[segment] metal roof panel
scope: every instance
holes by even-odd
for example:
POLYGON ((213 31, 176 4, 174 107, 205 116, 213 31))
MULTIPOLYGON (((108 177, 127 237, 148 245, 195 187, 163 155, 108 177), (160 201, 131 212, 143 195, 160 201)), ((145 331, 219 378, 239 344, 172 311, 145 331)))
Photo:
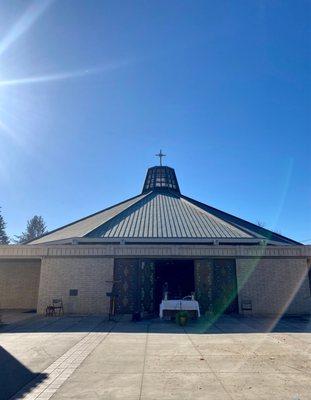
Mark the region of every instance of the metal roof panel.
POLYGON ((209 213, 179 196, 178 194, 169 192, 153 192, 123 210, 110 220, 86 235, 87 237, 132 238, 253 238, 254 236, 209 213))

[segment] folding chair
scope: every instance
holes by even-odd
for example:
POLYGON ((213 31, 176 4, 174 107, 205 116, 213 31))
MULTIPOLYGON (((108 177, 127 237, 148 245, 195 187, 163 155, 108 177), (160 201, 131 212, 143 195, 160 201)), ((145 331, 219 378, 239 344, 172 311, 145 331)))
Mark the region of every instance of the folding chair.
POLYGON ((64 315, 64 311, 62 299, 53 299, 52 301, 52 305, 54 312, 55 315, 57 310, 58 310, 58 315, 60 316, 61 314, 64 315))
POLYGON ((56 316, 56 311, 58 311, 58 316, 62 315, 60 314, 64 315, 64 311, 62 299, 53 299, 52 302, 52 304, 47 306, 46 309, 46 316, 56 316))

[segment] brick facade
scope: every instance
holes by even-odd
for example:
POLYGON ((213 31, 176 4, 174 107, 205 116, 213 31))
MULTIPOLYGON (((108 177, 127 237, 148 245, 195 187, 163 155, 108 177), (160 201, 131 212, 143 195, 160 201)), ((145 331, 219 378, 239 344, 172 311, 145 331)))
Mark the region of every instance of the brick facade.
POLYGON ((241 303, 243 299, 252 301, 253 314, 278 314, 282 312, 303 314, 311 312, 311 301, 308 274, 311 257, 311 246, 207 246, 185 245, 120 245, 88 246, 84 245, 62 246, 0 246, 0 308, 36 308, 38 299, 38 313, 44 313, 47 305, 51 303, 52 299, 62 297, 66 313, 88 314, 93 313, 104 314, 108 313, 109 301, 105 293, 111 290, 111 284, 106 282, 113 280, 115 258, 129 258, 133 257, 142 259, 175 258, 209 259, 214 257, 223 258, 235 258, 237 266, 237 281, 239 293, 239 306, 241 312, 241 303), (70 289, 78 290, 78 296, 69 296, 70 289))
POLYGON ((65 313, 90 314, 90 313, 99 314, 108 313, 109 305, 109 300, 105 293, 111 290, 111 284, 106 282, 113 280, 113 258, 89 258, 67 257, 47 258, 42 259, 38 307, 38 313, 44 313, 47 305, 50 304, 53 298, 62 298, 64 306, 65 313), (69 296, 70 289, 78 289, 78 296, 69 296))
POLYGON ((251 300, 253 310, 253 314, 281 314, 281 313, 294 314, 311 313, 311 297, 309 284, 307 259, 266 258, 262 259, 250 258, 244 258, 242 259, 237 259, 237 279, 239 295, 239 306, 241 312, 241 303, 245 300, 251 300))
POLYGON ((40 268, 41 260, 0 260, 0 309, 36 309, 37 307, 39 282, 40 276, 40 268))

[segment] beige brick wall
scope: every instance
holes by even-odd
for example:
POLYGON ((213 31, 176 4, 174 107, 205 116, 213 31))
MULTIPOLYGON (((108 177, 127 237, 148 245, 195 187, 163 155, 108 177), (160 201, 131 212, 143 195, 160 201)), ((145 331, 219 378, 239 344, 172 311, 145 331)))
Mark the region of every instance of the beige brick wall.
POLYGON ((252 300, 253 314, 280 314, 284 312, 288 314, 298 314, 311 313, 311 301, 309 284, 308 279, 308 267, 306 259, 270 259, 264 258, 262 259, 237 259, 237 280, 239 292, 239 305, 241 311, 241 302, 243 299, 252 300))
POLYGON ((0 308, 5 309, 36 309, 37 307, 38 294, 40 274, 40 268, 41 260, 24 260, 0 260, 0 308))
POLYGON ((86 258, 88 257, 72 258, 47 258, 42 259, 41 275, 39 292, 38 313, 44 313, 47 305, 51 303, 52 299, 61 297, 63 301, 65 313, 89 314, 91 313, 106 314, 109 310, 109 300, 106 295, 106 292, 111 290, 111 284, 107 283, 107 280, 111 281, 113 278, 113 258, 86 258), (78 289, 78 296, 69 296, 69 289, 78 289))

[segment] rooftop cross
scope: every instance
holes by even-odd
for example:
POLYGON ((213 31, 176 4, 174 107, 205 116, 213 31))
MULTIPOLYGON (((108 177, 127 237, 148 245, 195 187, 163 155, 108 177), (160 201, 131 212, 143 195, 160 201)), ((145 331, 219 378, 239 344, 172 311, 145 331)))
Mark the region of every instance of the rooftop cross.
POLYGON ((157 155, 156 153, 157 158, 158 156, 160 160, 160 166, 162 166, 162 158, 166 156, 166 155, 162 153, 162 150, 160 150, 160 151, 157 155))

